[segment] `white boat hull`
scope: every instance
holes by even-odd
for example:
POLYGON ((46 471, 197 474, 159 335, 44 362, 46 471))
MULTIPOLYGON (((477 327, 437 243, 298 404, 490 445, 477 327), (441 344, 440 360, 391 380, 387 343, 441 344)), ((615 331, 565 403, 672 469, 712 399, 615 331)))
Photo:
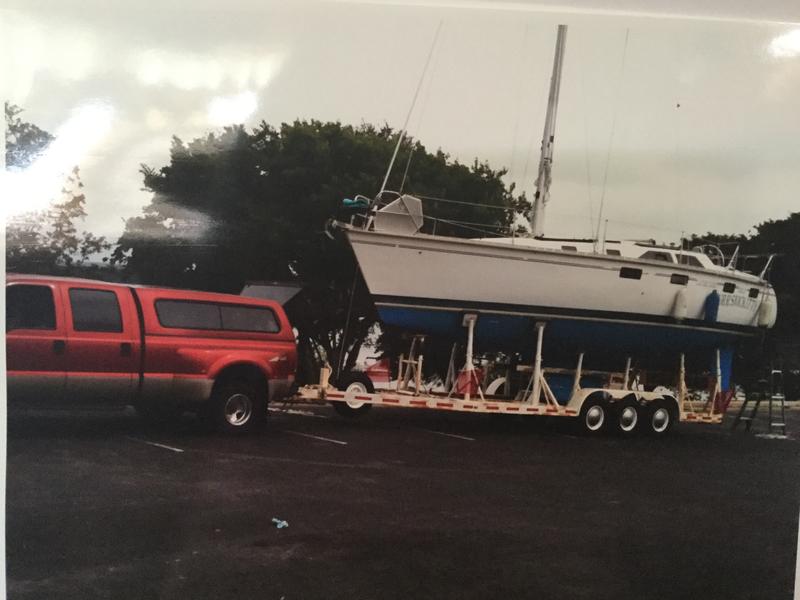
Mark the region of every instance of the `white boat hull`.
POLYGON ((764 281, 737 271, 721 272, 681 265, 595 254, 561 252, 480 241, 422 235, 406 235, 346 228, 346 233, 383 322, 422 332, 461 336, 459 314, 476 311, 480 315, 476 331, 477 339, 529 338, 531 320, 547 320, 562 324, 551 328, 549 337, 568 337, 577 344, 589 345, 586 338, 619 334, 632 338, 622 345, 648 344, 666 331, 683 345, 709 347, 731 344, 738 337, 757 334, 761 304, 774 301, 773 289, 764 281), (719 299, 715 317, 708 314, 708 298, 715 290, 719 299), (622 268, 642 271, 639 279, 620 277, 622 268), (734 292, 725 292, 725 283, 735 285, 734 292))

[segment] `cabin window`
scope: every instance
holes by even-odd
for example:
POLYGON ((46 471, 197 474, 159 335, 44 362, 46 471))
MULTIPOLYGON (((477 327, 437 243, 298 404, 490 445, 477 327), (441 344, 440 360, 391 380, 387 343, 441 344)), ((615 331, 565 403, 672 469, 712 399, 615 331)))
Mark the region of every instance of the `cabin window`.
POLYGON ((562 251, 577 252, 577 247, 574 246, 562 245, 561 248, 562 251))
POLYGON ((213 303, 173 300, 159 300, 155 303, 157 315, 162 326, 172 328, 179 328, 217 330, 222 329, 221 316, 218 305, 213 303))
POLYGON ((119 303, 116 295, 113 291, 92 289, 70 288, 69 295, 74 331, 101 332, 123 332, 123 327, 119 303))
POLYGON ((694 256, 688 255, 680 255, 679 260, 680 264, 687 265, 695 267, 704 268, 700 260, 694 256))
POLYGON ((621 254, 621 252, 619 250, 615 249, 609 249, 606 251, 607 255, 616 256, 620 256, 621 254))
POLYGON ((757 298, 759 294, 759 289, 757 288, 750 288, 749 293, 749 297, 752 298, 757 298))
POLYGON ((666 262, 674 263, 672 255, 666 252, 652 251, 648 251, 639 257, 641 259, 645 259, 666 262))
POLYGON ((155 302, 156 312, 162 327, 207 330, 240 331, 262 333, 275 333, 280 330, 280 326, 273 311, 269 308, 207 302, 162 299, 155 302))
POLYGON ((728 293, 734 293, 736 286, 734 283, 725 283, 723 286, 723 292, 728 293))
POLYGON ((634 279, 641 279, 642 274, 642 270, 640 269, 625 267, 621 267, 619 275, 621 278, 634 279))
POLYGON ((6 330, 23 329, 56 330, 56 315, 52 290, 48 286, 36 285, 27 285, 17 284, 6 287, 6 330))
POLYGON ((222 329, 232 331, 247 331, 271 333, 278 332, 280 328, 275 315, 272 310, 266 308, 228 305, 221 305, 222 329))
POLYGON ((683 285, 687 285, 689 280, 689 276, 682 274, 672 274, 670 280, 671 284, 683 285))

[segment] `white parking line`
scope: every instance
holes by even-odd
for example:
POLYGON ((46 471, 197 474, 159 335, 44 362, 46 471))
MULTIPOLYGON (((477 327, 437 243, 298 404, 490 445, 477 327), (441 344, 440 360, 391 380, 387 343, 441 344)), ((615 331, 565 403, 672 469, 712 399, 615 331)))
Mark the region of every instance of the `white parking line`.
POLYGON ((443 436, 445 436, 463 440, 468 441, 475 441, 475 438, 442 432, 437 431, 433 430, 423 429, 419 429, 422 431, 443 436))
POLYGON ((268 410, 272 412, 283 413, 310 417, 328 419, 328 416, 324 415, 317 414, 311 411, 292 409, 282 409, 274 407, 268 407, 268 410))
POLYGON ((162 444, 129 436, 125 436, 130 440, 138 442, 157 447, 168 450, 178 453, 183 453, 184 451, 183 449, 162 444))
POLYGON ((794 594, 794 600, 800 600, 800 517, 799 515, 798 526, 798 539, 796 560, 796 564, 794 594))
POLYGON ((303 433, 289 430, 283 430, 288 433, 300 436, 328 442, 337 444, 342 445, 347 445, 347 442, 313 435, 303 433))

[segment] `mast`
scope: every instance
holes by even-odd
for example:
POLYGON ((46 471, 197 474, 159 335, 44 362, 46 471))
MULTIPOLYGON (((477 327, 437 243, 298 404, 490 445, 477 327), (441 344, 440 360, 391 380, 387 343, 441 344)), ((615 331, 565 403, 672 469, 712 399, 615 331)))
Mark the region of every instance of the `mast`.
POLYGON ((552 75, 550 85, 547 110, 544 128, 534 202, 531 218, 531 228, 533 237, 539 238, 544 236, 545 207, 549 199, 549 190, 551 182, 551 172, 553 156, 555 125, 567 31, 567 25, 559 25, 558 28, 552 75))

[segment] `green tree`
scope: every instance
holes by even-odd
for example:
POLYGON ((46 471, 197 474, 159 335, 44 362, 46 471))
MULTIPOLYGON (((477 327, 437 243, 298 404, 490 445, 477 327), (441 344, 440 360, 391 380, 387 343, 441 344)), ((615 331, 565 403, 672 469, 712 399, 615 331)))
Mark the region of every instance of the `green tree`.
POLYGON ((51 134, 30 123, 23 121, 19 116, 24 110, 17 106, 5 101, 4 106, 6 128, 5 147, 6 170, 20 170, 26 168, 44 151, 54 138, 51 134))
MULTIPOLYGON (((17 212, 18 206, 11 207, 6 229, 6 262, 8 271, 47 274, 67 274, 92 270, 89 264, 90 258, 111 249, 105 239, 84 231, 78 232, 75 222, 86 217, 85 198, 78 166, 66 174, 60 197, 52 200, 48 209, 17 212)), ((29 167, 54 139, 51 134, 19 118, 22 109, 5 102, 6 131, 6 171, 20 171, 29 167)), ((5 201, 20 201, 16 197, 5 201)))
MULTIPOLYGON (((353 127, 334 122, 298 121, 275 128, 263 122, 251 132, 237 125, 187 143, 173 138, 169 164, 158 169, 142 165, 145 186, 154 196, 141 215, 129 219, 112 258, 133 277, 144 282, 238 293, 246 280, 294 280, 304 283, 304 292, 291 317, 300 334, 301 348, 314 349, 335 365, 340 347, 346 347, 346 368, 351 367, 376 318, 348 245, 325 235, 326 221, 340 213, 343 198, 378 191, 399 134, 388 127, 378 128, 368 125, 353 127), (346 343, 341 343, 353 286, 355 294, 346 343)), ((426 229, 465 236, 488 235, 472 225, 463 226, 453 222, 487 223, 495 229, 511 224, 514 209, 525 210, 525 198, 517 198, 501 181, 504 173, 476 160, 470 167, 454 161, 441 151, 430 153, 418 142, 406 139, 388 187, 431 197, 467 200, 479 206, 436 201, 426 206, 426 214, 443 220, 425 222, 426 229)))

